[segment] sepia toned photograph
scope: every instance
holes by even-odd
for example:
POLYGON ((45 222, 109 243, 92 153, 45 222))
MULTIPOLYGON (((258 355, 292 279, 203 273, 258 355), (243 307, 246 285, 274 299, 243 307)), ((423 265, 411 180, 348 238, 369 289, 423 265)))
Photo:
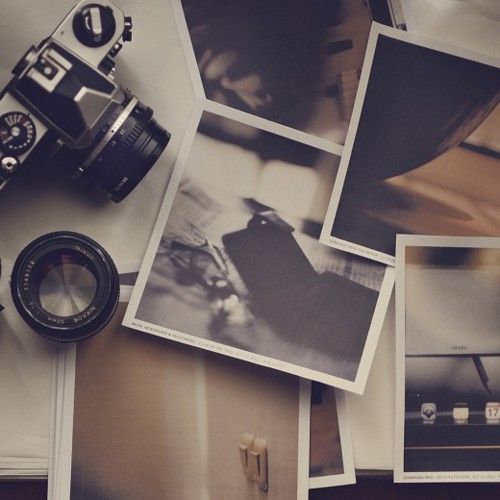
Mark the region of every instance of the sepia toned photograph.
POLYGON ((395 481, 498 481, 500 477, 500 238, 485 238, 408 236, 404 238, 398 237, 397 258, 397 344, 397 404, 395 481))
POLYGON ((394 264, 395 239, 397 233, 485 236, 500 236, 500 144, 498 132, 500 125, 500 61, 496 59, 374 24, 367 51, 367 60, 342 161, 322 233, 322 242, 389 264, 394 264))
POLYGON ((247 1, 231 0, 178 0, 179 23, 192 73, 199 96, 333 142, 340 145, 344 142, 353 106, 372 18, 369 3, 364 0, 287 0, 272 1, 260 0, 247 1))
POLYGON ((313 382, 311 389, 310 430, 310 452, 309 485, 311 489, 352 484, 356 482, 353 459, 352 444, 345 398, 343 393, 323 384, 313 382))
POLYGON ((363 390, 392 286, 392 276, 383 265, 324 246, 318 240, 325 209, 339 160, 336 155, 200 108, 200 116, 193 123, 192 137, 185 145, 185 163, 179 163, 174 175, 178 182, 167 194, 125 320, 127 326, 199 347, 260 364, 356 392, 363 390))
POLYGON ((308 483, 308 427, 303 427, 308 421, 310 393, 295 377, 128 330, 120 324, 127 304, 122 303, 110 324, 99 334, 78 345, 76 349, 72 443, 69 457, 59 457, 60 462, 71 463, 71 469, 58 470, 60 482, 70 481, 68 499, 174 498, 181 500, 217 500, 223 498, 268 498, 272 500, 307 499, 308 483))

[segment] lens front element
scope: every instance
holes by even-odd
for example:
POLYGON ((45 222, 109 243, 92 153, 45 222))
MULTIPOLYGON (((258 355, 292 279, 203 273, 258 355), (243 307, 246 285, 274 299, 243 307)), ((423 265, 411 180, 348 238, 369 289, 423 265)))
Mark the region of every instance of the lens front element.
POLYGON ((50 234, 37 239, 23 250, 16 261, 12 274, 11 289, 14 302, 20 314, 33 330, 45 337, 63 342, 80 340, 96 333, 108 323, 117 307, 119 292, 119 278, 113 262, 105 250, 93 240, 77 233, 60 232, 50 234))
POLYGON ((89 307, 95 296, 97 289, 97 281, 93 273, 83 264, 79 264, 71 262, 73 256, 69 254, 60 256, 60 263, 50 262, 47 273, 41 280, 39 291, 39 299, 41 308, 54 316, 65 317, 72 316, 81 313, 89 307))

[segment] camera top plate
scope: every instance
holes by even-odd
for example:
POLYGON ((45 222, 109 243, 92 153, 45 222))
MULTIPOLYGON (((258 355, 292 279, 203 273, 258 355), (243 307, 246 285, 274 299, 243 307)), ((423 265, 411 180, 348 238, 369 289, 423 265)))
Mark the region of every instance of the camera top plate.
POLYGON ((82 58, 89 64, 97 68, 122 36, 125 29, 125 18, 124 13, 109 0, 100 0, 98 3, 93 0, 84 0, 75 6, 51 35, 52 38, 65 47, 82 58), (78 38, 73 27, 75 18, 81 15, 84 10, 94 6, 98 6, 103 9, 109 9, 114 17, 115 27, 114 34, 110 37, 108 42, 100 46, 90 46, 83 43, 78 38))

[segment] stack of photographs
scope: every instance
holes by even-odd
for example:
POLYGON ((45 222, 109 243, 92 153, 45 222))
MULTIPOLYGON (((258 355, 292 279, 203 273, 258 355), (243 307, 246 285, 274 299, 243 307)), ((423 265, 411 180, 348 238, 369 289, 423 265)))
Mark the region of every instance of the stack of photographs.
POLYGON ((174 3, 198 100, 123 323, 127 326, 358 393, 363 393, 393 283, 393 271, 375 262, 325 247, 318 241, 326 207, 335 179, 358 80, 353 77, 349 90, 339 82, 349 72, 359 75, 370 25, 370 13, 364 2, 352 2, 329 11, 327 19, 319 5, 308 10, 302 0, 287 1, 287 6, 262 2, 216 9, 217 2, 186 1, 174 3), (324 90, 335 83, 337 91, 333 96, 324 90), (299 63, 301 55, 308 62, 307 71, 299 63), (291 36, 302 43, 289 44, 291 36), (294 77, 302 79, 300 87, 294 77))
MULTIPOLYGON (((152 498, 169 494, 181 499, 252 498, 266 491, 269 499, 307 498, 309 489, 355 483, 355 468, 345 392, 363 395, 396 278, 396 329, 390 313, 386 322, 396 340, 396 429, 394 435, 394 477, 396 481, 498 481, 500 477, 500 329, 500 249, 500 143, 498 139, 500 65, 497 59, 374 23, 367 3, 362 0, 321 2, 303 0, 238 2, 222 0, 176 0, 172 2, 196 96, 187 131, 130 299, 105 331, 69 354, 74 393, 62 405, 66 457, 72 457, 71 469, 58 484, 60 498, 81 498, 147 491, 152 498)), ((353 407, 365 411, 361 398, 353 407)))
POLYGON ((322 231, 322 241, 331 246, 347 250, 387 264, 394 264, 395 239, 397 233, 494 236, 500 234, 498 185, 499 149, 498 131, 500 88, 499 60, 439 42, 379 26, 373 30, 368 44, 362 79, 338 176, 322 231))
POLYGON ((392 273, 380 264, 326 247, 318 241, 321 217, 318 196, 326 183, 332 184, 339 158, 335 153, 292 138, 295 134, 279 135, 271 122, 259 122, 260 128, 246 115, 214 103, 199 101, 177 163, 124 320, 126 326, 359 393, 363 391, 393 283, 392 273))
POLYGON ((290 498, 307 499, 309 489, 354 483, 354 468, 344 395, 325 385, 310 382, 266 368, 253 366, 233 359, 136 334, 121 325, 126 304, 122 302, 114 318, 101 333, 85 342, 61 351, 59 365, 57 415, 59 433, 54 433, 56 469, 58 473, 49 486, 49 499, 121 498, 125 496, 160 498, 173 496, 180 499, 256 496, 266 494, 268 498, 290 498), (252 455, 259 445, 261 476, 256 475, 252 455))
POLYGON ((395 263, 396 237, 397 233, 416 233, 401 238, 398 248, 396 300, 397 386, 394 478, 397 482, 468 481, 498 481, 500 477, 499 377, 500 335, 500 280, 498 272, 498 236, 500 232, 500 169, 498 131, 500 88, 499 60, 439 42, 378 26, 371 33, 352 119, 321 239, 327 245, 391 265, 395 263), (424 234, 465 236, 418 236, 424 234))
POLYGON ((308 489, 355 483, 354 464, 344 395, 331 386, 363 393, 393 282, 393 274, 381 264, 324 247, 318 240, 348 128, 372 17, 365 0, 326 4, 295 0, 279 2, 206 2, 172 1, 185 48, 197 100, 173 176, 125 319, 123 302, 112 322, 98 336, 61 353, 58 366, 57 418, 54 427, 53 474, 49 488, 53 498, 109 497, 148 492, 152 497, 203 498, 265 494, 271 499, 308 498, 308 489), (142 324, 145 331, 205 349, 211 353, 136 334, 121 324, 142 324), (267 481, 257 474, 254 453, 261 453, 264 440, 268 451, 258 459, 260 473, 267 469, 267 481), (312 389, 292 374, 316 380, 312 389))
MULTIPOLYGON (((394 282, 395 246, 397 233, 457 234, 493 236, 500 234, 498 195, 498 141, 494 138, 500 92, 498 62, 492 58, 373 23, 369 37, 361 44, 364 21, 354 13, 364 65, 353 56, 353 93, 358 95, 347 106, 346 73, 338 74, 336 98, 326 106, 328 71, 311 56, 325 40, 312 35, 316 11, 297 24, 293 22, 304 10, 302 1, 292 2, 284 19, 282 6, 249 6, 247 10, 217 9, 195 0, 184 0, 175 7, 198 100, 124 320, 125 326, 181 343, 295 375, 362 395, 394 282), (302 42, 290 46, 290 59, 282 58, 283 48, 293 36, 302 42), (260 20, 265 17, 261 33, 247 27, 260 20), (292 65, 304 61, 300 73, 292 65), (271 35, 268 24, 279 27, 271 35), (316 86, 306 78, 312 75, 316 86)), ((345 44, 337 39, 326 44, 328 53, 343 52, 345 44)), ((425 335, 418 336, 422 345, 432 345, 425 335)))

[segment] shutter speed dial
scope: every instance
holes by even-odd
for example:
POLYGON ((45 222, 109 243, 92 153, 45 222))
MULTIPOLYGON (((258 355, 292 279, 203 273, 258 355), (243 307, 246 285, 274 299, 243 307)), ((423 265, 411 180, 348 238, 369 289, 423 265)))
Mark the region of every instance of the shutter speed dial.
POLYGON ((92 3, 84 6, 75 16, 73 20, 73 30, 77 39, 84 45, 88 47, 102 47, 108 43, 113 37, 116 31, 116 23, 113 11, 110 7, 103 6, 96 3, 92 3))
POLYGON ((0 151, 5 154, 14 154, 19 155, 25 153, 34 145, 36 138, 36 129, 34 124, 30 117, 25 113, 13 111, 0 116, 0 151))

